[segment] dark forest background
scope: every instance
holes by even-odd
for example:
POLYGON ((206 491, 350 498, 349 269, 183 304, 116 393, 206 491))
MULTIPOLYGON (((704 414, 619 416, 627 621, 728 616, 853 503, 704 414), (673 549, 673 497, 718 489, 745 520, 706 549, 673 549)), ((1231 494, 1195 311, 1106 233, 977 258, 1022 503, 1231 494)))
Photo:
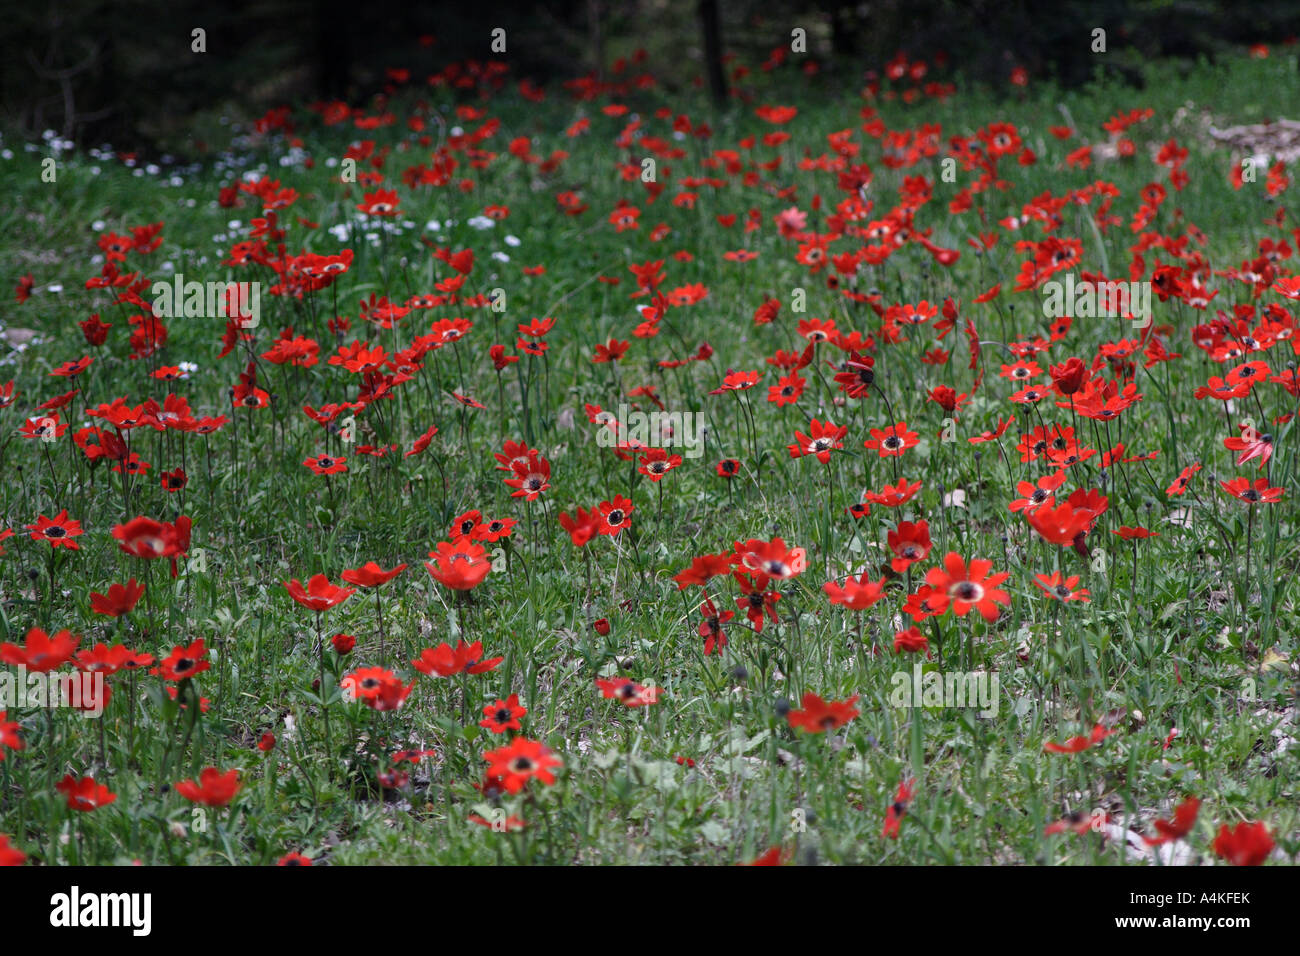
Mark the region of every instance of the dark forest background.
MULTIPOLYGON (((968 82, 1004 85, 1013 65, 1071 87, 1088 81, 1101 69, 1140 83, 1139 63, 1152 57, 1214 58, 1233 45, 1261 42, 1278 45, 1300 31, 1300 0, 1256 4, 1211 0, 1104 0, 1050 3, 931 0, 561 0, 496 0, 486 3, 270 0, 208 4, 138 0, 56 0, 20 5, 7 0, 0 8, 0 123, 27 136, 49 129, 76 141, 148 149, 176 142, 180 131, 216 114, 238 118, 260 115, 272 105, 335 97, 355 103, 382 87, 387 67, 409 67, 417 81, 454 60, 506 60, 512 79, 559 80, 594 71, 604 75, 616 61, 644 48, 646 65, 668 88, 703 84, 725 103, 735 61, 757 66, 777 46, 789 47, 792 28, 807 30, 808 54, 819 62, 819 82, 843 82, 856 89, 868 69, 877 68, 900 50, 916 58, 947 52, 952 74, 968 82), (1107 56, 1089 55, 1090 36, 1097 26, 1107 30, 1107 56), (504 57, 490 52, 490 33, 505 27, 509 44, 504 57), (191 53, 191 30, 205 29, 207 53, 191 53), (435 37, 428 47, 417 42, 422 35, 435 37)), ((1274 52, 1294 56, 1298 47, 1274 52)))

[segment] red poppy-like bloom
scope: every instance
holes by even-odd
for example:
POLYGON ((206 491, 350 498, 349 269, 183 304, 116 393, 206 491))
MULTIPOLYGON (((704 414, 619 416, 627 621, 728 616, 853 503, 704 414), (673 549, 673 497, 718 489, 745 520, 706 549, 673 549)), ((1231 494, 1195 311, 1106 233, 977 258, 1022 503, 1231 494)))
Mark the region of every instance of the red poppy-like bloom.
POLYGON ((710 394, 717 395, 729 391, 741 391, 749 389, 756 385, 760 379, 762 373, 758 371, 743 371, 741 372, 730 372, 725 376, 723 385, 716 389, 710 391, 710 394))
POLYGON ((359 700, 370 709, 382 712, 393 711, 401 708, 414 685, 414 680, 409 684, 405 684, 389 670, 379 667, 365 667, 344 676, 340 684, 346 701, 359 700))
POLYGON ((308 867, 313 865, 312 859, 298 852, 292 852, 282 857, 277 861, 276 865, 282 867, 289 867, 304 866, 308 867))
POLYGON ((850 352, 850 357, 839 365, 840 371, 833 377, 842 392, 850 398, 863 398, 868 394, 874 382, 874 358, 854 352, 850 352))
POLYGON ((1230 829, 1226 824, 1221 826, 1213 844, 1214 853, 1236 866, 1257 866, 1263 863, 1274 848, 1274 840, 1263 822, 1243 822, 1230 829))
POLYGON ((843 701, 825 701, 815 693, 807 692, 802 697, 802 710, 791 710, 786 717, 791 728, 800 728, 811 733, 819 733, 837 730, 861 714, 856 705, 860 695, 855 695, 843 701))
POLYGON ((1050 475, 1044 476, 1034 483, 1024 481, 1017 483, 1016 490, 1021 497, 1011 502, 1008 507, 1011 512, 1025 511, 1026 515, 1030 512, 1044 506, 1052 506, 1055 502, 1054 492, 1066 481, 1066 472, 1062 470, 1050 475))
POLYGON ((881 833, 881 838, 898 839, 901 821, 908 811, 915 795, 916 783, 912 778, 905 778, 900 783, 895 793, 894 798, 887 810, 881 833))
POLYGON ((1062 395, 1072 395, 1081 389, 1088 376, 1088 368, 1080 358, 1071 356, 1064 364, 1050 367, 1050 372, 1053 382, 1053 387, 1062 395))
POLYGON ((127 554, 144 559, 173 558, 173 568, 175 558, 184 556, 189 550, 191 530, 191 519, 187 516, 181 516, 173 523, 159 522, 141 515, 123 525, 117 525, 112 530, 112 536, 118 540, 120 549, 127 554))
POLYGON ((928 639, 917 627, 912 626, 895 634, 893 647, 895 654, 906 652, 915 653, 924 652, 928 654, 928 639))
POLYGON ((493 733, 501 734, 509 730, 519 731, 523 728, 519 720, 528 713, 527 709, 520 705, 518 695, 512 694, 504 700, 499 699, 490 704, 484 706, 482 712, 485 718, 479 721, 479 726, 484 728, 493 733))
POLYGON ((411 661, 412 666, 420 672, 428 676, 450 677, 463 672, 476 675, 495 669, 505 658, 501 656, 484 659, 482 642, 477 641, 469 644, 459 640, 454 651, 448 643, 442 643, 436 648, 425 648, 419 658, 411 661))
POLYGON ((986 559, 972 559, 968 565, 965 559, 954 551, 944 556, 942 567, 931 568, 926 574, 926 584, 934 590, 925 601, 929 609, 940 614, 951 608, 959 616, 965 616, 973 607, 989 622, 995 621, 1001 613, 997 605, 1010 606, 1010 595, 997 587, 1010 576, 1005 572, 989 575, 993 563, 986 559))
POLYGON ((849 577, 842 587, 833 581, 825 582, 823 589, 832 604, 840 605, 855 611, 861 611, 872 606, 884 597, 886 579, 882 577, 879 581, 871 581, 869 572, 865 572, 857 578, 849 577))
POLYGON ((176 646, 168 657, 159 663, 158 671, 166 681, 178 681, 193 677, 210 669, 211 663, 207 659, 207 652, 204 639, 198 639, 186 647, 176 646))
POLYGON ((811 419, 809 427, 809 434, 795 431, 796 443, 787 446, 790 457, 796 459, 807 455, 814 456, 823 464, 829 464, 831 450, 843 448, 842 440, 848 430, 847 426, 837 426, 829 421, 823 422, 817 419, 811 419))
POLYGON ((872 437, 863 443, 865 448, 872 450, 876 450, 881 457, 900 456, 908 449, 916 445, 919 441, 919 434, 909 430, 905 422, 900 421, 894 425, 884 429, 871 428, 870 433, 872 437))
POLYGON ((0 866, 18 866, 23 864, 27 859, 26 855, 15 847, 10 845, 8 835, 4 834, 0 834, 0 866))
POLYGON ((672 577, 680 590, 693 585, 703 586, 714 577, 731 573, 733 565, 732 555, 725 553, 720 554, 708 554, 692 558, 690 566, 672 577))
POLYGON ((1068 501, 1056 506, 1046 505, 1025 511, 1026 519, 1033 529, 1045 540, 1061 546, 1072 546, 1086 555, 1087 548, 1084 542, 1096 519, 1096 515, 1088 509, 1077 508, 1068 501))
POLYGON ((596 678, 595 683, 600 688, 605 699, 616 699, 630 708, 647 706, 657 703, 662 693, 662 688, 645 686, 625 678, 612 677, 610 678, 596 678))
POLYGON ((302 464, 318 475, 329 475, 347 472, 346 458, 334 456, 327 454, 321 454, 305 460, 302 464))
POLYGON ((91 608, 94 613, 112 617, 119 617, 132 611, 144 593, 144 586, 137 583, 132 577, 126 585, 114 583, 109 588, 107 594, 91 592, 91 608))
POLYGON ((7 664, 23 666, 29 671, 42 673, 54 670, 71 660, 80 638, 72 635, 68 630, 62 630, 51 636, 39 627, 28 630, 23 646, 7 642, 0 644, 0 660, 7 664))
POLYGON ((308 580, 306 588, 296 579, 282 583, 292 598, 303 607, 319 612, 329 609, 343 602, 355 593, 355 588, 348 588, 332 584, 324 574, 317 574, 308 580))
POLYGON ((68 513, 65 509, 53 518, 48 518, 42 513, 35 524, 24 526, 31 532, 30 539, 37 541, 47 541, 53 548, 64 547, 73 550, 79 550, 79 544, 72 539, 84 533, 79 521, 68 519, 68 513))
POLYGON ((1253 482, 1246 478, 1242 477, 1220 482, 1221 487, 1230 495, 1240 500, 1252 505, 1259 503, 1275 503, 1281 500, 1285 489, 1281 487, 1270 487, 1267 479, 1258 479, 1253 482))
POLYGON ((929 555, 932 545, 928 523, 924 519, 914 523, 907 521, 900 522, 896 529, 887 533, 887 544, 896 557, 891 562, 892 569, 900 574, 913 564, 925 560, 929 555))
POLYGON ((516 815, 509 815, 497 820, 491 820, 478 814, 470 814, 467 818, 468 822, 498 832, 516 832, 526 828, 527 824, 524 820, 516 815))
POLYGON ((653 482, 658 482, 671 470, 681 465, 683 460, 681 456, 675 454, 670 456, 664 449, 652 448, 640 457, 640 466, 638 472, 648 477, 653 482))
POLYGON ((534 501, 544 492, 550 488, 551 467, 549 461, 535 452, 530 452, 526 460, 522 462, 516 459, 511 463, 512 477, 504 481, 506 485, 515 489, 512 493, 511 497, 522 497, 529 501, 534 501))
POLYGON ((592 508, 589 513, 578 507, 575 517, 563 512, 559 514, 558 521, 562 528, 569 533, 573 545, 577 547, 583 547, 601 533, 601 529, 603 522, 602 516, 597 508, 592 508))
POLYGON ((452 543, 441 542, 428 555, 436 560, 424 565, 433 578, 452 590, 465 591, 470 590, 481 584, 491 570, 491 562, 487 560, 485 549, 465 536, 459 536, 452 543))
POLYGON ((407 564, 402 564, 386 572, 374 561, 369 561, 356 569, 346 569, 341 574, 341 579, 349 584, 368 588, 380 586, 395 578, 407 568, 407 564))
POLYGON ((601 521, 598 527, 599 533, 603 535, 615 536, 625 529, 631 527, 631 515, 635 509, 631 501, 621 496, 615 496, 612 502, 608 501, 601 502, 599 506, 601 521))
POLYGON ((896 485, 884 485, 880 492, 869 491, 865 493, 864 498, 867 502, 887 507, 898 507, 910 501, 922 487, 922 482, 909 482, 905 480, 899 480, 896 485))
POLYGON ((1090 602, 1090 595, 1088 589, 1075 590, 1081 578, 1077 575, 1065 578, 1058 572, 1054 572, 1050 575, 1044 574, 1035 575, 1034 584, 1050 598, 1067 602, 1090 602))
POLYGON ((160 475, 160 484, 163 489, 169 493, 174 493, 182 490, 188 485, 188 477, 185 471, 180 467, 171 472, 165 472, 160 475))
POLYGON ((56 784, 56 790, 66 796, 68 808, 82 812, 90 812, 112 803, 117 799, 117 795, 110 792, 107 786, 97 783, 93 777, 75 778, 69 774, 56 784))
POLYGON ((485 752, 482 757, 488 763, 487 776, 498 783, 509 794, 518 794, 529 781, 535 779, 547 786, 556 782, 552 770, 562 765, 561 759, 540 742, 520 737, 512 741, 508 746, 485 752))
POLYGON ((781 866, 786 862, 787 856, 780 846, 774 846, 752 861, 739 865, 754 866, 781 866))
POLYGON ((415 440, 411 449, 404 454, 404 458, 409 458, 426 450, 429 446, 433 437, 439 432, 437 426, 432 426, 415 440))
POLYGON ((364 201, 356 206, 358 210, 368 215, 391 217, 399 214, 399 197, 395 190, 380 190, 364 194, 364 201))
POLYGON ((1100 724, 1096 724, 1088 736, 1077 736, 1070 738, 1063 744, 1058 744, 1050 741, 1045 743, 1044 748, 1045 752, 1060 754, 1075 754, 1085 751, 1098 744, 1114 732, 1100 724))
POLYGON ((736 599, 737 607, 744 611, 755 632, 761 634, 767 619, 776 624, 780 621, 776 606, 782 596, 780 592, 770 588, 770 580, 764 575, 760 574, 752 576, 748 573, 738 571, 733 574, 742 595, 736 599))
POLYGON ((134 652, 120 643, 109 646, 101 642, 96 644, 92 649, 76 652, 75 664, 80 670, 90 673, 102 673, 106 675, 116 673, 121 670, 137 670, 148 667, 155 660, 153 655, 134 652))
POLYGON ((238 769, 233 769, 223 772, 216 767, 208 766, 201 771, 198 781, 186 780, 176 783, 175 788, 180 795, 191 802, 213 807, 222 807, 229 804, 241 787, 238 769))
POLYGON ((1154 820, 1154 826, 1158 833, 1156 837, 1144 837, 1144 842, 1149 846, 1155 846, 1174 841, 1187 835, 1196 822, 1201 801, 1195 797, 1188 797, 1175 808, 1172 819, 1168 821, 1161 819, 1154 820))
POLYGON ((767 541, 751 539, 743 543, 735 542, 732 560, 742 568, 776 580, 786 580, 795 577, 807 568, 806 551, 802 547, 789 548, 781 537, 767 541))
MULTIPOLYGON (((716 649, 721 653, 722 648, 726 647, 728 639, 722 626, 735 617, 735 613, 729 610, 719 612, 711 600, 707 600, 700 607, 700 612, 704 620, 698 625, 697 632, 700 636, 705 638, 704 652, 707 657, 716 649)), ((760 622, 763 617, 760 612, 760 622)))
POLYGON ((23 749, 25 745, 19 734, 20 726, 17 722, 7 721, 7 711, 0 711, 0 762, 5 758, 4 748, 15 751, 23 749))
POLYGON ((1086 814, 1079 811, 1071 811, 1064 817, 1044 827, 1044 837, 1069 831, 1081 836, 1096 828, 1099 828, 1111 822, 1109 815, 1100 811, 1095 814, 1086 814))

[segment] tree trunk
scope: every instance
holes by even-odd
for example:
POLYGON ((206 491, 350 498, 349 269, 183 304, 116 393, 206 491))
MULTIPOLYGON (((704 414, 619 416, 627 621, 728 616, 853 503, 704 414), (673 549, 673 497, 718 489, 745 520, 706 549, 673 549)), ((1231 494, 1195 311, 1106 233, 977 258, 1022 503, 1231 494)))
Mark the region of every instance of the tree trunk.
POLYGON ((601 19, 601 0, 587 0, 586 6, 590 40, 591 54, 597 80, 603 82, 604 78, 605 54, 603 33, 601 19))
POLYGON ((347 5, 340 0, 327 0, 315 16, 316 32, 315 43, 316 73, 316 86, 322 96, 344 99, 348 98, 351 69, 350 33, 339 24, 346 24, 348 17, 347 5))
POLYGON ((717 106, 725 106, 728 96, 728 87, 722 59, 722 44, 718 5, 717 0, 699 0, 698 10, 702 26, 706 74, 712 99, 717 106))

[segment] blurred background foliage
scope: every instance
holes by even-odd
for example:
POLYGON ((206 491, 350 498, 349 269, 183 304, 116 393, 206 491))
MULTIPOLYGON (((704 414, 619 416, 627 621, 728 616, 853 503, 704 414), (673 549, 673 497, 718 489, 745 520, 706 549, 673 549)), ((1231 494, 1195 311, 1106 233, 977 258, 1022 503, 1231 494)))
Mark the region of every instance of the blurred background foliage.
POLYGON ((408 67, 417 81, 454 60, 504 60, 512 78, 551 82, 593 72, 605 76, 616 61, 644 49, 647 68, 670 90, 704 87, 713 61, 730 89, 737 65, 759 66, 777 46, 789 49, 792 29, 803 28, 819 70, 816 82, 853 91, 898 51, 920 59, 947 52, 950 75, 963 82, 1005 87, 1014 66, 1069 87, 1089 81, 1101 70, 1140 84, 1139 63, 1150 58, 1214 58, 1233 45, 1268 43, 1277 55, 1295 56, 1299 46, 1278 47, 1300 30, 1300 0, 1248 5, 1232 0, 1064 0, 1052 4, 1010 0, 612 0, 494 0, 487 4, 321 0, 240 0, 225 4, 146 0, 53 0, 31 5, 6 1, 0 23, 0 106, 4 128, 31 138, 47 129, 86 144, 110 142, 120 149, 202 151, 192 132, 218 120, 243 121, 277 105, 331 97, 357 103, 383 86, 385 68, 408 67), (507 30, 507 53, 492 54, 489 34, 496 26, 507 30), (1094 28, 1106 29, 1107 54, 1100 58, 1089 51, 1094 28), (193 29, 206 30, 206 53, 191 52, 193 29), (718 46, 709 45, 704 23, 716 15, 718 46))

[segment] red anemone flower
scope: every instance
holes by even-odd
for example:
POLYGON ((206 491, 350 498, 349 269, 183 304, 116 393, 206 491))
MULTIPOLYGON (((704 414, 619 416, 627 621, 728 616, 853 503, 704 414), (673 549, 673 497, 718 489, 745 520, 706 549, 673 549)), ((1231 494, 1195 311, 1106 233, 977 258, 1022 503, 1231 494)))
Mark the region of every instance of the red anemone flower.
POLYGON ((1263 822, 1243 822, 1230 829, 1226 824, 1221 826, 1213 843, 1214 853, 1236 866, 1259 866, 1266 860, 1274 846, 1274 840, 1263 822))
POLYGON ((595 683, 600 688, 605 699, 617 699, 629 708, 648 706, 657 703, 662 691, 660 687, 648 687, 625 678, 612 677, 610 678, 596 678, 595 683))
POLYGON ((506 747, 484 752, 483 757, 488 764, 487 773, 488 778, 499 782, 501 787, 509 794, 518 794, 529 781, 535 779, 548 786, 556 781, 552 769, 562 765, 561 760, 542 743, 521 737, 514 740, 506 747))
POLYGON ((110 792, 107 786, 97 783, 94 778, 89 776, 78 779, 68 774, 56 785, 55 789, 66 796, 69 809, 85 812, 90 812, 112 803, 117 799, 117 795, 110 792))
POLYGON ((68 630, 62 630, 51 636, 39 627, 28 630, 23 646, 7 642, 0 644, 0 662, 25 667, 28 671, 45 673, 56 669, 71 660, 80 638, 72 635, 68 630))
POLYGON ((950 607, 957 616, 963 616, 973 608, 979 611, 986 621, 991 622, 998 618, 1000 611, 997 605, 1010 606, 1009 593, 996 587, 1010 576, 1005 572, 989 575, 993 563, 986 559, 972 559, 968 565, 965 559, 954 551, 944 556, 942 567, 931 568, 926 575, 926 584, 934 590, 926 602, 930 610, 941 614, 950 607))
POLYGON ((384 571, 375 561, 369 561, 356 569, 346 569, 341 574, 341 579, 349 584, 368 588, 380 586, 395 578, 407 568, 407 564, 401 564, 389 571, 384 571))
POLYGON ((65 547, 71 550, 79 550, 79 544, 72 539, 83 534, 83 530, 79 521, 68 519, 68 513, 66 508, 53 518, 48 518, 42 513, 35 524, 24 526, 31 532, 30 539, 37 541, 46 541, 54 548, 65 547))
POLYGON ((471 590, 481 584, 491 570, 491 562, 487 560, 485 549, 465 536, 459 536, 452 543, 441 542, 428 555, 436 560, 424 565, 433 578, 452 590, 463 591, 471 590))
POLYGON ((791 710, 786 717, 791 728, 802 729, 810 733, 819 733, 837 730, 861 714, 856 705, 860 695, 855 695, 843 701, 825 701, 815 693, 807 692, 802 697, 802 710, 791 710))
POLYGON ((477 641, 469 644, 459 640, 454 651, 448 643, 443 642, 436 648, 427 648, 423 650, 420 657, 411 661, 412 666, 420 672, 428 676, 450 677, 463 672, 473 675, 487 672, 494 669, 505 659, 501 656, 483 659, 483 644, 477 641))
POLYGON ((201 771, 198 781, 188 780, 178 782, 175 786, 176 791, 187 800, 212 807, 222 807, 229 804, 241 787, 238 769, 233 769, 223 772, 214 767, 208 766, 201 771))
POLYGON ((317 574, 310 578, 305 589, 297 578, 282 583, 292 598, 301 606, 317 612, 327 610, 340 604, 355 593, 355 588, 347 588, 332 584, 324 574, 317 574))
POLYGON ((144 586, 137 583, 134 577, 125 585, 114 583, 108 589, 107 594, 91 592, 91 608, 94 613, 112 617, 119 617, 132 611, 144 593, 144 586))

